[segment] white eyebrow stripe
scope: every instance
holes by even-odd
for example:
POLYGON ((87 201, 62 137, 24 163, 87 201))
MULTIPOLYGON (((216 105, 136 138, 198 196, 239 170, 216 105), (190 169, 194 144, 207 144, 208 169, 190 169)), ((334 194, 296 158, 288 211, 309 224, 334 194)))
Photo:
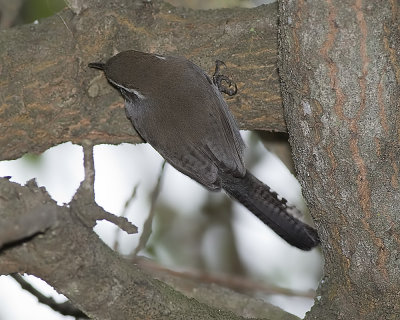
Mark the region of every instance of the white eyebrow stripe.
POLYGON ((119 88, 121 88, 128 92, 135 94, 138 98, 142 100, 146 98, 146 97, 137 90, 132 88, 128 88, 121 85, 110 79, 108 79, 110 82, 119 88))
POLYGON ((146 99, 146 97, 138 91, 134 89, 132 89, 133 93, 140 99, 142 100, 146 99))
POLYGON ((163 56, 159 55, 155 55, 155 57, 162 60, 166 60, 167 58, 163 56))

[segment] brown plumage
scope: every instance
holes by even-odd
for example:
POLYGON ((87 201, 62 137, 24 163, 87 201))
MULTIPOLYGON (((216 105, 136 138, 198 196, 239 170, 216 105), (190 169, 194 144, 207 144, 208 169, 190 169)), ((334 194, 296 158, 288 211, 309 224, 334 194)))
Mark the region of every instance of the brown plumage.
POLYGON ((241 138, 238 127, 220 91, 228 92, 218 80, 230 81, 218 73, 219 63, 212 81, 202 69, 186 59, 181 57, 155 55, 132 50, 122 52, 111 58, 105 63, 90 63, 90 67, 104 70, 106 77, 112 85, 119 89, 125 100, 126 114, 141 137, 150 144, 175 168, 198 182, 208 189, 214 191, 222 189, 240 202, 290 244, 304 250, 309 250, 320 242, 314 229, 295 218, 290 214, 285 200, 278 199, 277 194, 246 170, 243 160, 244 143, 241 138))

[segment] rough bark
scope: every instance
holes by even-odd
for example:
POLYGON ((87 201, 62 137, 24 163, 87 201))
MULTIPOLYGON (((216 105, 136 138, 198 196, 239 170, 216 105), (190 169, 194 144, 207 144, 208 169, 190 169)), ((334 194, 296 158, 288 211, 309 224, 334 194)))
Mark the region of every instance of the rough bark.
POLYGON ((0 273, 5 274, 18 271, 33 274, 45 280, 70 299, 77 306, 93 319, 191 319, 237 319, 241 318, 231 313, 207 307, 193 299, 189 299, 156 280, 152 279, 127 260, 120 257, 102 242, 93 231, 82 223, 75 209, 57 206, 44 190, 38 188, 32 183, 25 188, 0 178, 0 216, 2 220, 12 219, 16 216, 29 217, 47 214, 55 222, 45 230, 40 229, 36 235, 29 234, 24 238, 8 243, 6 249, 0 252, 0 273), (20 197, 20 201, 15 201, 16 194, 20 197))
POLYGON ((0 155, 0 160, 17 158, 28 152, 39 153, 54 145, 68 141, 79 144, 86 138, 96 144, 102 143, 141 142, 124 115, 122 99, 116 90, 110 87, 102 74, 88 68, 87 63, 95 61, 103 61, 118 52, 129 49, 185 56, 211 73, 216 59, 224 60, 229 67, 228 72, 237 83, 240 94, 228 99, 241 129, 262 129, 274 131, 285 131, 276 65, 277 49, 277 4, 250 9, 232 9, 197 11, 174 7, 159 1, 135 1, 125 0, 106 2, 92 0, 72 7, 75 11, 68 9, 35 25, 24 25, 12 29, 0 31, 0 123, 0 145, 5 146, 0 155))
POLYGON ((398 295, 400 287, 398 247, 400 243, 399 213, 400 203, 399 177, 400 141, 400 52, 399 1, 371 1, 351 0, 335 1, 291 1, 285 0, 280 2, 280 59, 279 63, 285 114, 299 179, 302 183, 303 191, 321 238, 325 261, 325 276, 319 288, 319 298, 306 319, 345 319, 400 319, 400 306, 398 295))
MULTIPOLYGON (((88 62, 106 59, 118 51, 135 48, 144 51, 184 55, 211 72, 215 58, 226 61, 241 93, 228 101, 243 129, 267 129, 273 131, 285 131, 276 66, 277 38, 277 5, 264 6, 253 10, 243 9, 200 11, 177 9, 157 1, 150 2, 122 0, 113 2, 93 1, 73 1, 72 7, 35 25, 27 25, 7 30, 0 31, 0 159, 15 159, 28 152, 39 153, 54 145, 67 141, 84 145, 103 143, 140 142, 124 114, 122 99, 109 85, 103 76, 87 68, 88 62)), ((148 275, 138 267, 119 256, 105 245, 92 230, 94 219, 110 216, 93 202, 93 192, 82 193, 67 207, 57 206, 44 190, 31 183, 26 188, 0 178, 0 274, 24 272, 38 276, 56 288, 93 319, 237 319, 248 316, 290 320, 298 318, 264 303, 261 312, 260 303, 244 297, 247 306, 232 305, 232 301, 239 301, 238 296, 211 288, 203 297, 197 296, 204 304, 186 297, 148 275), (234 310, 235 314, 224 310, 234 310)), ((87 172, 86 178, 93 184, 92 174, 87 172)), ((84 181, 82 191, 87 187, 84 181)))

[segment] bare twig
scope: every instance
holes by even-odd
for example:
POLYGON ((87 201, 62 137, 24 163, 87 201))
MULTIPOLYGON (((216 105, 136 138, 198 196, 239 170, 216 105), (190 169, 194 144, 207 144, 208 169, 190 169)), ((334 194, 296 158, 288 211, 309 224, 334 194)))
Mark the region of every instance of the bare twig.
MULTIPOLYGON (((136 184, 133 189, 131 196, 126 200, 123 211, 121 212, 120 217, 126 217, 128 210, 127 210, 131 202, 135 199, 137 192, 137 191, 139 184, 136 184)), ((119 243, 118 238, 121 231, 120 227, 119 229, 118 227, 115 232, 115 239, 113 247, 115 251, 118 251, 119 249, 119 243)))
POLYGON ((155 207, 157 199, 161 189, 161 184, 165 166, 167 164, 166 163, 165 159, 161 167, 157 182, 154 189, 151 194, 151 204, 148 216, 143 226, 143 230, 137 246, 132 254, 132 256, 136 256, 140 250, 141 250, 145 247, 152 232, 152 223, 154 218, 155 212, 155 207))
MULTIPOLYGON (((246 278, 233 275, 219 274, 211 274, 198 271, 183 272, 179 272, 166 268, 151 260, 143 257, 136 257, 135 262, 145 271, 150 273, 155 277, 167 282, 172 282, 167 279, 175 278, 192 280, 199 284, 212 283, 241 292, 245 291, 250 292, 261 292, 270 295, 276 294, 289 296, 309 298, 313 299, 315 295, 315 290, 302 291, 284 288, 269 284, 266 284, 252 281, 246 278)), ((172 286, 181 285, 180 291, 185 287, 185 293, 188 294, 188 286, 178 281, 172 286)))
POLYGON ((97 206, 97 208, 96 212, 93 212, 93 215, 96 219, 96 221, 101 220, 105 220, 110 222, 116 225, 124 231, 128 233, 129 234, 133 234, 137 233, 137 227, 130 222, 126 217, 115 216, 115 215, 108 212, 101 208, 101 207, 97 206))
POLYGON ((89 227, 95 227, 97 220, 106 220, 113 223, 129 234, 137 233, 137 227, 124 217, 116 216, 106 211, 95 202, 94 184, 95 180, 95 174, 93 152, 93 146, 91 142, 85 140, 83 145, 84 157, 84 163, 85 177, 73 198, 70 205, 73 210, 84 224, 89 227))
POLYGON ((85 140, 83 144, 84 160, 84 171, 85 177, 83 181, 82 182, 80 187, 84 188, 93 198, 94 200, 94 189, 95 173, 94 162, 93 149, 93 145, 90 141, 86 140, 85 140))
POLYGON ((73 306, 69 300, 62 303, 58 303, 52 298, 46 296, 35 288, 19 274, 15 273, 10 275, 13 279, 17 281, 21 288, 30 293, 37 298, 39 302, 48 306, 55 311, 63 315, 68 316, 72 316, 77 318, 81 318, 88 319, 88 316, 86 315, 80 310, 73 306))

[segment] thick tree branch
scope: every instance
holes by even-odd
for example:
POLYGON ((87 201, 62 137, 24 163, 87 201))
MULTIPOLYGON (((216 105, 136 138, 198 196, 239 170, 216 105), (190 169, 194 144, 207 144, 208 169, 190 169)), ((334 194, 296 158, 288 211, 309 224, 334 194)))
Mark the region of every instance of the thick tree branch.
POLYGON ((45 233, 49 228, 54 227, 57 223, 56 211, 54 207, 41 205, 27 212, 30 214, 24 216, 20 216, 17 214, 4 221, 0 225, 0 250, 4 247, 9 247, 15 245, 19 245, 37 235, 45 233))
MULTIPOLYGON (((38 188, 32 183, 28 186, 24 187, 0 178, 0 221, 6 221, 14 216, 29 218, 31 214, 28 207, 51 206, 57 222, 41 235, 33 238, 23 246, 13 246, 0 251, 0 274, 5 274, 18 272, 36 275, 51 284, 56 290, 69 298, 71 302, 91 318, 98 319, 225 319, 243 319, 229 312, 216 309, 186 297, 147 275, 135 264, 121 257, 104 244, 92 230, 82 223, 71 208, 57 206, 43 188, 38 188)), ((217 300, 218 295, 215 296, 215 305, 228 307, 229 293, 217 300)), ((278 312, 276 308, 272 308, 273 314, 279 313, 282 319, 296 319, 283 311, 278 312)), ((249 298, 248 303, 254 303, 249 298)), ((267 312, 263 317, 269 317, 267 312)))
MULTIPOLYGON (((61 223, 49 232, 33 239, 24 246, 13 247, 8 250, 3 250, 0 255, 0 272, 14 264, 19 266, 15 271, 24 272, 38 276, 52 284, 58 291, 63 293, 76 305, 87 314, 96 319, 141 319, 146 318, 160 319, 166 317, 177 319, 188 319, 190 314, 207 315, 204 319, 213 319, 212 314, 219 316, 223 319, 236 319, 234 315, 228 313, 213 311, 205 306, 193 301, 187 304, 188 299, 159 282, 143 274, 136 266, 121 258, 103 243, 92 230, 81 223, 67 207, 58 207, 58 211, 53 213, 61 223)), ((0 183, 0 193, 2 197, 0 201, 1 217, 3 221, 12 215, 29 216, 30 212, 25 210, 27 206, 43 203, 57 207, 45 191, 34 186, 23 187, 1 178, 0 183), (14 197, 16 193, 20 195, 20 201, 15 201, 14 197)))
POLYGON ((242 129, 260 129, 276 131, 285 131, 276 65, 277 39, 277 4, 266 5, 253 9, 228 9, 208 11, 196 11, 173 7, 157 0, 146 3, 142 1, 121 0, 116 3, 87 0, 84 7, 72 6, 79 15, 68 9, 35 25, 26 25, 2 31, 0 38, 0 145, 4 146, 0 155, 0 160, 17 158, 28 152, 39 153, 54 145, 67 141, 82 144, 84 139, 90 140, 93 144, 131 142, 135 143, 140 141, 125 116, 122 98, 109 86, 104 76, 88 68, 87 64, 94 61, 105 60, 117 52, 130 49, 186 56, 210 72, 217 58, 226 61, 230 75, 238 85, 239 93, 228 101, 242 129))
POLYGON ((84 313, 73 306, 68 300, 62 303, 57 303, 54 299, 43 294, 35 288, 20 275, 18 274, 11 274, 10 276, 16 281, 17 281, 21 288, 25 290, 30 293, 37 298, 39 302, 48 306, 60 314, 65 315, 72 316, 78 318, 88 318, 84 313))

